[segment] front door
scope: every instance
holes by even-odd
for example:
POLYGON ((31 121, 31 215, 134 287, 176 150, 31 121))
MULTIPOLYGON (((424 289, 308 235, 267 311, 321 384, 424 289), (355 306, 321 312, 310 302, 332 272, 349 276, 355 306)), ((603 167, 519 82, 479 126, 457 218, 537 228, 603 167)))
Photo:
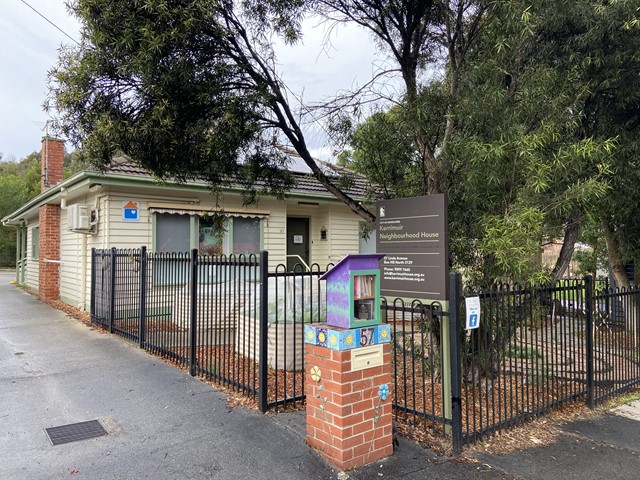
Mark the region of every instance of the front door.
POLYGON ((309 218, 289 217, 287 219, 287 271, 293 271, 296 264, 301 264, 301 267, 297 267, 296 271, 304 271, 309 264, 309 218))

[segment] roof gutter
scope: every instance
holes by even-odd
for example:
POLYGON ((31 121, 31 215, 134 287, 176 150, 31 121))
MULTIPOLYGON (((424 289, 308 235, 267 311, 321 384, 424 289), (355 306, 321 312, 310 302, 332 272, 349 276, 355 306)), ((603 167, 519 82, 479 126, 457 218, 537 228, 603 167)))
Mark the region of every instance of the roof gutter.
MULTIPOLYGON (((102 184, 106 186, 130 187, 143 185, 148 188, 161 188, 176 189, 182 192, 206 192, 210 191, 211 186, 205 182, 197 181, 190 181, 182 183, 174 182, 159 182, 151 177, 133 176, 125 174, 115 173, 100 174, 92 172, 83 172, 84 176, 76 178, 72 176, 67 182, 71 183, 71 180, 75 179, 75 186, 67 186, 68 191, 71 192, 76 188, 93 182, 102 184)), ((320 193, 289 192, 287 198, 295 199, 297 198, 306 199, 311 198, 331 202, 341 203, 336 197, 328 193, 324 195, 320 193)), ((230 186, 222 189, 226 192, 240 193, 244 190, 238 186, 230 186)), ((355 198, 356 202, 363 199, 355 198)))
MULTIPOLYGON (((211 187, 205 182, 194 182, 176 183, 172 182, 160 183, 150 177, 137 177, 124 174, 101 174, 96 172, 82 171, 41 193, 10 214, 1 219, 2 225, 19 225, 26 214, 43 205, 59 199, 61 194, 65 189, 70 192, 92 182, 124 187, 144 184, 149 188, 177 188, 182 191, 208 191, 211 187)), ((315 199, 339 203, 340 201, 332 195, 327 195, 297 192, 288 194, 287 198, 315 199)), ((231 192, 242 192, 241 188, 230 187, 223 190, 231 192)))

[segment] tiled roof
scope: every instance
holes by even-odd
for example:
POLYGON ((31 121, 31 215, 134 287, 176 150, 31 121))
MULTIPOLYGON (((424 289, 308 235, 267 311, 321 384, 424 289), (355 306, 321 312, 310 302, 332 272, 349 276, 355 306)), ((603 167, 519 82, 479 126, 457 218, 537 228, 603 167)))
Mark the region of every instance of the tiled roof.
MULTIPOLYGON (((364 198, 368 185, 366 178, 345 168, 326 162, 320 160, 316 160, 327 176, 339 186, 338 180, 342 177, 348 177, 347 188, 341 188, 346 194, 357 200, 364 198)), ((304 173, 292 171, 296 181, 296 185, 290 190, 290 194, 310 194, 331 197, 333 197, 317 179, 310 173, 304 173)), ((152 178, 151 174, 141 167, 137 165, 129 158, 121 156, 114 158, 104 171, 107 174, 125 175, 130 177, 147 178, 152 178)), ((288 149, 281 149, 293 160, 301 159, 298 154, 288 149)))

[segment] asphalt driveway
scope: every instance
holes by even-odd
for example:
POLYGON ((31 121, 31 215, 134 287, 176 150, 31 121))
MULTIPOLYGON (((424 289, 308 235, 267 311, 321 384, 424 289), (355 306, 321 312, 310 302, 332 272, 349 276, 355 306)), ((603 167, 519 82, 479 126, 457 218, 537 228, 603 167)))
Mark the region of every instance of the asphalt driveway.
POLYGON ((55 479, 59 478, 118 479, 166 479, 189 478, 248 479, 321 479, 336 478, 336 471, 314 453, 297 433, 265 416, 244 408, 227 409, 224 395, 185 373, 140 350, 133 344, 89 328, 40 302, 9 283, 14 274, 0 271, 0 479, 55 479), (45 428, 97 419, 106 427, 109 435, 88 440, 53 446, 44 432, 45 428))

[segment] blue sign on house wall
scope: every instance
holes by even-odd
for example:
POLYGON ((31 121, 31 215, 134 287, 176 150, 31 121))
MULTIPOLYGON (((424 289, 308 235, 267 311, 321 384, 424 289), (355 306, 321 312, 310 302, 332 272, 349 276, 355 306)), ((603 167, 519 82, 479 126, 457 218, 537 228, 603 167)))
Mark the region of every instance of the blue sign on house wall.
POLYGON ((130 222, 137 222, 140 220, 139 213, 139 206, 137 202, 129 201, 123 203, 123 221, 130 222))

